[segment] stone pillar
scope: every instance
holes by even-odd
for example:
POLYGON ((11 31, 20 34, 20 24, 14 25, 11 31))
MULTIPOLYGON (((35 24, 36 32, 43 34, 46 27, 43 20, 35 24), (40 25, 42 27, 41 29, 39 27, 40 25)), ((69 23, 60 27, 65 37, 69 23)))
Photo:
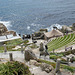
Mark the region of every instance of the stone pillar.
POLYGON ((13 57, 12 53, 9 53, 10 62, 11 61, 13 61, 13 57))
POLYGON ((5 35, 6 37, 6 39, 8 39, 7 35, 5 35))
POLYGON ((32 39, 33 41, 34 34, 32 32, 32 39))
POLYGON ((23 44, 21 44, 21 51, 23 54, 23 44))
POLYGON ((67 62, 69 62, 69 58, 67 56, 67 62))
POLYGON ((69 67, 69 58, 67 56, 67 63, 69 67))
POLYGON ((25 50, 24 52, 24 61, 25 59, 25 50))
POLYGON ((62 60, 58 59, 57 60, 55 71, 56 73, 60 71, 60 61, 62 60))
POLYGON ((41 41, 39 51, 44 51, 43 43, 41 41))
POLYGON ((66 46, 65 47, 65 51, 67 51, 66 46))
POLYGON ((4 44, 4 51, 6 54, 7 51, 6 44, 4 44))

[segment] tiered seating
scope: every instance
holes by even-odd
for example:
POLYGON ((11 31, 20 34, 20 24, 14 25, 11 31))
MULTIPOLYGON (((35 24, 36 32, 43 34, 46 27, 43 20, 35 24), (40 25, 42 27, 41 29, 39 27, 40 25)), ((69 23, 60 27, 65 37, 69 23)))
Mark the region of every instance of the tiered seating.
POLYGON ((59 37, 53 40, 47 44, 48 46, 48 50, 51 51, 54 49, 56 49, 60 48, 69 44, 72 44, 72 41, 74 45, 75 41, 75 34, 73 32, 72 34, 66 35, 63 37, 59 37))

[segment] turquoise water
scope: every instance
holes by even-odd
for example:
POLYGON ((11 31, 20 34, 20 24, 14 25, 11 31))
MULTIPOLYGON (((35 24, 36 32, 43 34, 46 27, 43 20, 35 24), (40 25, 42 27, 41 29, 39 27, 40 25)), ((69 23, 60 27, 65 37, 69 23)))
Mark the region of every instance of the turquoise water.
POLYGON ((66 25, 73 25, 71 24, 75 22, 75 0, 0 0, 0 22, 2 22, 10 29, 17 31, 18 33, 27 34, 32 33, 39 30, 41 28, 50 28, 50 26, 54 25, 52 24, 56 24, 58 25, 59 23, 59 26, 66 25))

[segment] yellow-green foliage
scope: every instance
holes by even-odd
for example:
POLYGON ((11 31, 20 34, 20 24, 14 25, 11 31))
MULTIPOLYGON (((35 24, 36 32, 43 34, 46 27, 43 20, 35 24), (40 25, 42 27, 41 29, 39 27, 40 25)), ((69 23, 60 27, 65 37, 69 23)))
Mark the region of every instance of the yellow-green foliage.
MULTIPOLYGON (((16 48, 14 47, 23 43, 25 44, 23 45, 28 45, 26 44, 30 41, 26 40, 23 41, 22 39, 21 39, 13 39, 15 40, 11 40, 4 43, 7 45, 7 50, 10 51, 13 49, 11 48, 16 48)), ((0 52, 2 52, 2 49, 4 52, 4 47, 2 45, 0 48, 0 52)))
POLYGON ((56 61, 59 57, 61 60, 61 61, 66 62, 66 60, 62 58, 60 57, 62 56, 50 55, 50 59, 52 59, 56 61))
POLYGON ((46 63, 52 65, 55 69, 56 63, 44 60, 40 59, 38 59, 37 62, 42 63, 46 63))
POLYGON ((7 45, 20 45, 22 43, 26 44, 27 42, 28 44, 28 40, 23 41, 22 39, 13 39, 15 40, 11 40, 4 43, 7 45))
POLYGON ((65 62, 67 61, 61 57, 64 55, 60 53, 61 54, 56 53, 58 54, 54 53, 50 53, 50 59, 52 59, 56 61, 59 57, 60 58, 62 63, 62 61, 65 62))
POLYGON ((58 59, 60 57, 55 55, 50 55, 50 59, 58 59))
POLYGON ((31 75, 30 71, 29 70, 28 66, 27 66, 24 64, 17 61, 12 61, 14 62, 8 62, 5 64, 0 64, 0 75, 31 75))
POLYGON ((35 44, 33 44, 29 47, 33 48, 37 48, 39 47, 35 44))
POLYGON ((65 65, 61 65, 61 68, 68 70, 71 72, 74 72, 75 71, 75 67, 73 67, 65 65))

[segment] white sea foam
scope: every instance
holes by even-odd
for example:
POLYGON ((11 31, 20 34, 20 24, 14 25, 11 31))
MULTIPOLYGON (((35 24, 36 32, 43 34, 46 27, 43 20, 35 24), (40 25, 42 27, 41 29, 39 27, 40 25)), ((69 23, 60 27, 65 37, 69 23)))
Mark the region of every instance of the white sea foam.
POLYGON ((36 30, 31 30, 34 32, 36 30))
POLYGON ((3 23, 8 29, 12 26, 10 21, 0 21, 0 23, 3 23))
POLYGON ((27 29, 30 30, 30 26, 27 26, 27 29))
POLYGON ((63 28, 62 27, 62 25, 58 24, 55 24, 51 25, 51 26, 47 28, 49 32, 50 31, 52 30, 54 26, 58 28, 59 29, 63 28))
POLYGON ((38 24, 32 23, 31 26, 40 26, 40 24, 38 24))
POLYGON ((36 24, 32 23, 31 26, 36 26, 36 24))

